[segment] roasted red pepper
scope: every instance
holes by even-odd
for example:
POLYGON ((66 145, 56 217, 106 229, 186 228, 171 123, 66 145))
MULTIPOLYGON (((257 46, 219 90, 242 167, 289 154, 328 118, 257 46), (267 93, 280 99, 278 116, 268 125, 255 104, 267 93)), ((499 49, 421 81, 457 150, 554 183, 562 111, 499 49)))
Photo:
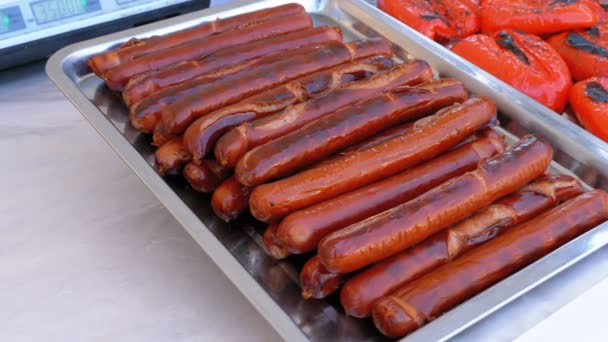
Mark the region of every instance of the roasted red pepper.
POLYGON ((608 78, 604 77, 593 77, 575 84, 570 91, 570 104, 576 115, 579 121, 586 129, 603 140, 608 142, 608 78))
POLYGON ((378 7, 382 10, 432 39, 442 42, 447 42, 453 39, 462 38, 466 37, 479 31, 480 27, 479 4, 477 0, 378 0, 378 7))
POLYGON ((597 14, 599 20, 598 21, 599 24, 608 24, 608 0, 590 0, 595 6, 594 12, 597 14))
POLYGON ((471 36, 455 44, 452 49, 456 53, 475 64, 507 83, 550 108, 559 112, 563 110, 567 100, 569 90, 572 84, 570 73, 564 61, 550 45, 538 37, 533 35, 511 30, 504 30, 490 36, 480 34, 471 36))
POLYGON ((483 33, 489 34, 504 29, 517 29, 529 33, 541 35, 589 27, 598 23, 598 16, 594 13, 597 5, 590 4, 590 0, 484 0, 481 6, 481 29, 483 33))
POLYGON ((601 76, 608 77, 608 25, 598 25, 585 30, 566 32, 556 35, 548 39, 548 43, 562 56, 569 68, 575 80, 581 81, 594 76, 601 76))

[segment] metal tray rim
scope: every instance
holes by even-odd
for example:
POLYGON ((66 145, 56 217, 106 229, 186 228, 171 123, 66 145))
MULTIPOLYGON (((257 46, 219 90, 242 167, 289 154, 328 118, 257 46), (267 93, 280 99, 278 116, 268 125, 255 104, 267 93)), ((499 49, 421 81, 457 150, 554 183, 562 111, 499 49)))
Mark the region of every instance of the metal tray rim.
MULTIPOLYGON (((50 57, 45 67, 48 76, 123 160, 128 165, 180 223, 241 292, 285 340, 308 340, 300 329, 211 232, 134 149, 98 108, 88 101, 63 70, 64 64, 73 54, 86 47, 103 44, 108 45, 122 39, 167 26, 191 21, 203 17, 219 14, 258 2, 257 0, 247 0, 200 11, 67 46, 50 57)), ((412 340, 447 339, 507 304, 512 300, 591 254, 608 243, 608 222, 597 227, 457 307, 406 338, 412 340), (483 313, 470 320, 470 310, 477 306, 483 313), (515 293, 504 293, 513 283, 520 284, 515 293), (567 257, 567 262, 555 262, 558 256, 567 257), (458 330, 453 328, 456 321, 464 321, 458 330), (501 294, 499 302, 487 300, 501 294)), ((340 6, 353 6, 361 10, 365 9, 373 20, 381 19, 396 31, 404 31, 410 39, 421 45, 428 45, 430 51, 443 60, 465 71, 471 70, 481 76, 507 88, 508 95, 522 96, 523 94, 403 24, 361 0, 347 2, 336 0, 340 6)), ((583 134, 594 151, 604 151, 592 164, 608 166, 608 145, 582 129, 557 116, 545 106, 538 104, 531 109, 541 113, 537 120, 547 119, 550 124, 557 121, 556 133, 564 130, 564 123, 569 132, 574 126, 576 135, 566 135, 570 139, 583 134), (551 117, 545 118, 550 113, 551 117)), ((325 6, 317 1, 317 6, 325 6)))

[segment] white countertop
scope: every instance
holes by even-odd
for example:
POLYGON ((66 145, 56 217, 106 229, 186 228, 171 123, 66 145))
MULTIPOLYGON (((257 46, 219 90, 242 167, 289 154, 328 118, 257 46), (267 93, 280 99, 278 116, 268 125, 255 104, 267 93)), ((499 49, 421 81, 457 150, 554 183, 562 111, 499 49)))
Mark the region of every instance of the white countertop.
MULTIPOLYGON (((46 77, 41 63, 0 72, 0 149, 3 153, 0 212, 0 340, 5 341, 182 341, 219 340, 276 341, 280 338, 131 171, 46 77)), ((583 335, 585 341, 607 339, 602 320, 608 299, 608 248, 604 248, 579 265, 486 320, 463 336, 462 340, 511 340, 519 335, 519 341, 566 340, 583 335)))
POLYGON ((3 158, 0 185, 3 194, 0 204, 0 341, 180 341, 221 340, 276 341, 280 338, 151 193, 45 76, 42 63, 0 73, 0 148, 3 158))

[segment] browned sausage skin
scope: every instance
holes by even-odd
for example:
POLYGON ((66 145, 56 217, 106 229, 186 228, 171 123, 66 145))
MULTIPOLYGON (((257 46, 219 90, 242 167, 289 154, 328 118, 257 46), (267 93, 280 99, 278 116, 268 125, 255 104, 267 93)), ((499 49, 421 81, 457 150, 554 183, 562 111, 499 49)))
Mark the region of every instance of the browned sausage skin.
MULTIPOLYGON (((264 117, 281 110, 290 105, 311 99, 333 91, 344 84, 357 84, 359 80, 365 79, 369 76, 391 67, 393 63, 391 57, 381 56, 376 56, 359 61, 345 63, 327 70, 324 70, 307 75, 256 95, 232 105, 218 110, 202 117, 193 122, 186 130, 184 134, 186 144, 196 160, 201 159, 211 151, 218 137, 230 128, 246 121, 264 117)), ((224 163, 223 166, 230 166, 224 163)))
POLYGON ((290 213, 395 174, 407 168, 431 159, 448 150, 476 131, 492 123, 495 119, 496 107, 493 102, 482 98, 474 98, 447 108, 432 116, 417 120, 412 132, 392 139, 364 150, 335 157, 319 165, 300 172, 292 176, 254 188, 250 201, 250 208, 253 215, 262 221, 279 219, 290 213), (363 174, 360 170, 367 170, 363 174))
POLYGON ((278 226, 277 237, 292 253, 302 253, 314 250, 322 238, 331 233, 407 201, 454 177, 475 169, 482 160, 492 157, 504 151, 504 145, 500 139, 492 138, 480 138, 453 151, 440 156, 430 161, 390 177, 292 213, 285 217, 278 226))
POLYGON ((302 76, 347 62, 376 55, 393 55, 387 41, 374 39, 351 43, 332 41, 326 43, 300 47, 295 49, 269 55, 237 65, 238 70, 234 72, 234 67, 222 69, 160 90, 130 108, 130 118, 134 127, 145 132, 155 131, 159 134, 176 134, 187 127, 191 121, 212 111, 236 102, 244 97, 250 96, 302 76), (163 121, 159 128, 155 127, 160 124, 161 116, 163 121), (180 126, 174 130, 173 125, 180 126))
POLYGON ((543 174, 552 160, 552 147, 539 137, 531 135, 523 138, 511 148, 501 155, 484 161, 478 169, 444 183, 410 201, 326 236, 319 244, 318 253, 322 263, 330 271, 338 273, 351 272, 395 254, 422 241, 431 235, 465 218, 473 212, 490 204, 499 198, 515 191, 520 187, 543 174))
POLYGON ((243 186, 234 179, 234 176, 227 179, 214 191, 211 202, 212 208, 216 215, 225 221, 228 222, 237 218, 245 211, 247 211, 250 192, 250 188, 243 186))
POLYGON ((180 166, 186 163, 192 159, 192 155, 184 147, 182 136, 168 142, 155 151, 155 166, 160 175, 164 175, 178 170, 180 166))
POLYGON ((204 160, 197 164, 191 162, 187 163, 182 172, 183 176, 194 189, 200 192, 207 193, 214 191, 218 185, 231 175, 231 170, 223 167, 214 160, 204 160))
POLYGON ((399 65, 388 71, 376 74, 367 80, 345 84, 338 89, 332 92, 303 103, 287 108, 282 112, 249 122, 244 123, 227 133, 219 140, 215 151, 216 158, 222 165, 233 166, 248 150, 298 129, 306 124, 376 93, 381 93, 402 85, 415 85, 433 79, 432 70, 426 62, 420 61, 413 61, 406 64, 399 65))
POLYGON ((376 55, 393 55, 387 40, 371 38, 355 42, 345 43, 334 41, 323 44, 308 46, 271 55, 263 62, 255 67, 231 74, 209 84, 189 84, 188 94, 181 96, 174 102, 164 107, 161 112, 162 124, 160 131, 166 134, 179 134, 193 121, 197 118, 205 115, 216 109, 236 102, 242 98, 270 88, 318 70, 326 69, 339 64, 376 55))
POLYGON ((306 13, 305 9, 301 5, 292 3, 280 6, 264 9, 227 18, 217 19, 183 30, 175 32, 162 36, 155 36, 141 40, 134 38, 121 45, 118 49, 105 52, 93 56, 86 62, 97 75, 101 75, 106 71, 121 64, 132 60, 147 53, 151 53, 182 44, 192 40, 204 38, 214 34, 243 27, 246 27, 256 23, 278 17, 306 13))
POLYGON ((577 196, 583 192, 582 185, 573 177, 562 175, 544 177, 524 187, 517 192, 479 211, 451 228, 438 233, 418 244, 355 275, 345 283, 341 291, 341 302, 347 314, 357 317, 368 317, 373 303, 379 298, 386 295, 434 269, 455 259, 469 250, 495 237, 499 234, 540 214, 564 200, 577 196))
POLYGON ((306 45, 322 43, 333 40, 342 40, 341 30, 336 27, 319 27, 292 32, 222 49, 203 58, 184 61, 161 68, 143 73, 131 78, 126 85, 122 93, 125 103, 130 107, 160 89, 183 82, 219 69, 240 64, 246 61, 258 58, 274 53, 295 48, 306 45))
POLYGON ((133 60, 121 64, 103 73, 102 77, 111 90, 122 91, 129 79, 137 75, 183 61, 196 59, 224 48, 279 35, 312 27, 312 18, 307 14, 297 14, 289 16, 275 18, 257 23, 247 27, 221 33, 204 38, 190 41, 180 45, 143 55, 133 60))
POLYGON ((313 298, 318 299, 324 298, 337 290, 343 281, 343 275, 329 273, 320 262, 318 256, 314 256, 310 259, 309 259, 303 267, 300 273, 300 285, 302 289, 302 297, 305 299, 313 298))
POLYGON ((250 150, 238 162, 235 169, 235 175, 240 182, 249 186, 255 186, 277 178, 286 176, 368 137, 401 122, 419 118, 456 102, 466 100, 468 93, 461 82, 449 79, 443 79, 416 87, 400 87, 385 93, 362 100, 354 105, 324 116, 297 130, 250 150))
POLYGON ((379 299, 373 306, 372 315, 376 327, 384 334, 391 337, 404 336, 500 280, 529 264, 568 241, 605 221, 608 217, 608 195, 602 190, 596 190, 577 197, 531 220, 512 229, 498 237, 470 251, 454 261, 439 268, 383 298, 379 299))
POLYGON ((269 255, 276 259, 283 259, 289 256, 289 251, 277 241, 275 236, 277 225, 275 224, 270 224, 267 228, 263 234, 263 240, 265 248, 269 255))

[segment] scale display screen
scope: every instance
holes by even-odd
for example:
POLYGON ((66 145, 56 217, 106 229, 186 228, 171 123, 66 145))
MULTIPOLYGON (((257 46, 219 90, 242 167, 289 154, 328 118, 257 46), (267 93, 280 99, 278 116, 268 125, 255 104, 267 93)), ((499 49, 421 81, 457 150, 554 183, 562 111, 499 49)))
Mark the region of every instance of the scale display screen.
POLYGON ((45 0, 30 3, 31 8, 36 22, 40 25, 58 20, 75 16, 100 10, 101 8, 98 0, 45 0))
POLYGON ((7 33, 19 30, 25 28, 25 23, 22 16, 18 6, 8 7, 9 8, 0 9, 0 34, 7 33))

